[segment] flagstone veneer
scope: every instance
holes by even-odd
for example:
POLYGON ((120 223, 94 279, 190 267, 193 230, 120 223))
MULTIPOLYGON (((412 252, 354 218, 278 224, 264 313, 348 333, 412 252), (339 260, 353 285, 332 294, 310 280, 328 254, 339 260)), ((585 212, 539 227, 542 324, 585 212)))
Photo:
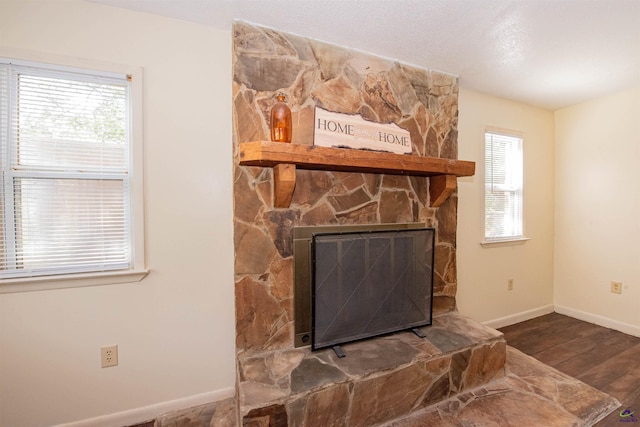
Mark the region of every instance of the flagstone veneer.
POLYGON ((457 281, 455 269, 457 200, 455 193, 439 208, 429 208, 429 178, 373 174, 298 170, 295 190, 289 209, 273 208, 273 171, 269 168, 238 166, 238 143, 269 139, 268 117, 278 92, 285 94, 293 116, 293 144, 313 145, 313 118, 316 105, 334 112, 360 115, 365 119, 381 123, 395 123, 411 134, 412 156, 457 158, 457 112, 458 82, 455 76, 421 69, 336 46, 236 21, 234 25, 233 93, 234 127, 234 213, 237 352, 289 348, 293 347, 292 284, 285 283, 292 275, 292 228, 304 225, 355 224, 419 222, 437 229, 434 292, 434 309, 436 313, 454 310, 457 281))
POLYGON ((292 112, 293 126, 292 144, 313 145, 314 107, 347 114, 358 114, 371 122, 394 123, 411 134, 412 155, 457 159, 458 83, 456 76, 417 68, 348 49, 236 21, 233 28, 234 210, 236 341, 238 357, 238 402, 240 419, 244 425, 367 426, 412 412, 504 375, 505 344, 501 334, 479 326, 455 313, 457 196, 455 192, 438 208, 429 207, 429 177, 308 170, 297 170, 295 188, 289 208, 274 208, 273 169, 238 165, 238 143, 269 139, 269 116, 277 94, 283 93, 292 112), (309 348, 293 349, 293 262, 292 233, 295 226, 398 223, 417 222, 436 229, 434 293, 434 325, 425 329, 427 340, 403 333, 348 345, 348 357, 339 361, 330 350, 311 352, 309 348))

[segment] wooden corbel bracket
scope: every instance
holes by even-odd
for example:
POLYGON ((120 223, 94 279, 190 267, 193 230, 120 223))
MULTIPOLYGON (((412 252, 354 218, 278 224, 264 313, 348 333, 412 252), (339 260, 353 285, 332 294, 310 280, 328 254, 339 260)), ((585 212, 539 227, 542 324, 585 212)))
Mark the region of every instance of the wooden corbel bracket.
POLYGON ((444 203, 449 196, 455 191, 457 184, 457 177, 454 175, 434 175, 429 178, 430 207, 437 207, 444 203))
POLYGON ((292 164, 282 163, 276 165, 273 167, 274 179, 274 207, 279 208, 286 208, 290 205, 295 187, 296 181, 296 165, 292 164))

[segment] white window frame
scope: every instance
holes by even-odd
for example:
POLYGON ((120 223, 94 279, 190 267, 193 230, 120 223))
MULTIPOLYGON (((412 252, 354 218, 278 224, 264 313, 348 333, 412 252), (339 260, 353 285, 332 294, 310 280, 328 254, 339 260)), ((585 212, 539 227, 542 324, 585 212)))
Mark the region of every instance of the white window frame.
POLYGON ((127 269, 101 272, 76 273, 0 279, 0 294, 5 293, 45 290, 90 286, 140 282, 148 273, 145 263, 143 172, 143 112, 142 103, 143 77, 141 68, 64 57, 24 51, 7 48, 0 48, 0 57, 16 65, 45 66, 50 69, 63 70, 81 70, 99 73, 126 76, 130 79, 130 148, 130 169, 129 188, 131 196, 130 202, 131 228, 131 266, 127 269))
POLYGON ((524 135, 520 132, 502 129, 488 127, 483 134, 484 154, 484 165, 493 160, 492 154, 486 143, 488 135, 494 135, 520 139, 519 164, 514 165, 510 164, 513 175, 509 175, 510 184, 503 191, 510 193, 513 197, 519 199, 514 202, 518 204, 519 218, 515 218, 520 223, 515 225, 515 229, 513 234, 498 236, 488 235, 487 225, 487 192, 490 191, 488 187, 493 184, 490 175, 491 171, 485 166, 484 171, 485 172, 483 194, 483 228, 484 232, 482 246, 496 246, 508 244, 516 244, 523 243, 530 239, 525 236, 524 193, 524 135))

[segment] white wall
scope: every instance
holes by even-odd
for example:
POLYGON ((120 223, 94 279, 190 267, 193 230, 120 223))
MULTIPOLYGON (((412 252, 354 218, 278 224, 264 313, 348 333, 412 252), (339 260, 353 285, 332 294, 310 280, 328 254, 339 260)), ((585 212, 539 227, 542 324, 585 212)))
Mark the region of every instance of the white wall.
POLYGON ((461 88, 459 99, 459 119, 458 158, 476 162, 476 173, 474 177, 458 179, 458 217, 457 252, 458 282, 457 303, 460 312, 478 321, 499 327, 547 312, 553 311, 553 264, 554 154, 553 150, 554 126, 553 112, 485 95, 461 88), (487 126, 518 131, 524 133, 524 200, 525 234, 530 240, 520 244, 490 247, 482 247, 480 243, 484 237, 484 131, 487 126), (514 278, 514 290, 507 291, 507 278, 514 278))
POLYGON ((555 113, 556 165, 556 200, 555 279, 555 301, 562 312, 640 336, 640 317, 638 307, 640 294, 640 86, 616 94, 560 110, 555 113), (610 293, 610 281, 622 281, 624 291, 619 295, 610 293))
MULTIPOLYGON (((126 411, 121 425, 141 420, 139 408, 146 408, 150 418, 174 406, 182 407, 218 396, 225 397, 232 394, 235 380, 233 289, 231 109, 231 34, 195 24, 73 0, 0 0, 0 45, 57 55, 144 67, 145 194, 147 267, 152 271, 141 283, 19 293, 0 295, 0 425, 14 427, 51 425, 126 411), (119 344, 119 367, 101 369, 99 346, 119 344)), ((106 424, 117 425, 113 419, 106 424)))

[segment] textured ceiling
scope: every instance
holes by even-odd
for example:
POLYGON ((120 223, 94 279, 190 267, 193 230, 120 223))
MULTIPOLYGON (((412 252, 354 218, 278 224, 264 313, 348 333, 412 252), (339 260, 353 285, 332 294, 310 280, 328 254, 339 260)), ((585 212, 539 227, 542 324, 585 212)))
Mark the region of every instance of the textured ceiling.
POLYGON ((405 63, 458 75, 463 87, 553 110, 611 93, 640 83, 640 0, 264 0, 89 0, 96 3, 136 10, 197 22, 220 29, 230 29, 233 20, 238 19, 398 60, 405 63))

